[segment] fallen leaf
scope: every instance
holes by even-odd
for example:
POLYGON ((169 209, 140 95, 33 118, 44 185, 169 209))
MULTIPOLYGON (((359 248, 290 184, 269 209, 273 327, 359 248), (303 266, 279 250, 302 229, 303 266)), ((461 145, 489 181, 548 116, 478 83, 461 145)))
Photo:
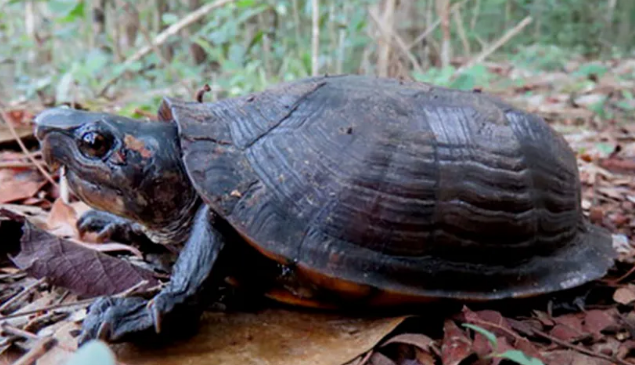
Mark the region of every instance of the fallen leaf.
POLYGON ((32 197, 47 183, 36 171, 20 169, 0 169, 0 204, 12 202, 32 197))
POLYGON ((566 342, 570 342, 586 335, 584 331, 582 323, 582 319, 576 314, 572 314, 568 315, 565 315, 553 318, 556 323, 555 327, 550 331, 550 335, 566 342))
POLYGON ((415 351, 415 357, 419 364, 424 365, 435 365, 436 363, 434 356, 428 352, 420 350, 421 349, 416 348, 415 351))
POLYGON ((77 217, 76 213, 73 207, 63 202, 62 198, 58 198, 54 202, 47 219, 47 231, 55 235, 60 237, 75 238, 79 238, 79 233, 76 227, 77 217))
MULTIPOLYGON (((7 125, 3 123, 0 123, 0 144, 3 144, 15 141, 15 137, 14 136, 7 125)), ((17 135, 21 138, 33 137, 33 128, 25 126, 16 126, 14 128, 17 135)))
POLYGON ((332 313, 268 309, 255 313, 216 313, 206 312, 203 316, 198 333, 188 340, 177 341, 169 345, 158 348, 145 348, 129 344, 120 344, 112 346, 119 361, 128 365, 171 365, 184 364, 265 365, 341 365, 371 349, 383 338, 400 324, 404 318, 352 318, 332 313))
POLYGON ((425 351, 429 351, 430 347, 434 342, 431 338, 423 334, 411 333, 403 333, 395 336, 389 339, 380 346, 384 347, 390 344, 396 343, 407 344, 412 345, 420 349, 425 351))
POLYGON ((618 314, 616 308, 612 308, 605 310, 590 310, 585 313, 585 317, 583 327, 584 331, 593 335, 598 339, 604 336, 600 333, 609 328, 617 326, 617 322, 616 319, 618 314))
POLYGON ((458 365, 463 360, 472 354, 472 342, 460 328, 453 321, 448 319, 444 323, 444 336, 441 350, 442 356, 442 365, 458 365))
POLYGON ((377 352, 374 352, 369 360, 368 364, 371 365, 396 365, 394 361, 389 358, 381 353, 377 352))
POLYGON ((635 301, 635 285, 631 284, 627 284, 627 285, 617 289, 613 296, 613 300, 618 303, 625 305, 635 301))
POLYGON ((571 350, 557 350, 548 352, 544 355, 546 365, 612 365, 612 363, 608 361, 601 359, 585 355, 575 351, 571 350))
POLYGON ((55 236, 34 226, 27 220, 6 210, 0 210, 0 214, 21 222, 22 226, 22 236, 19 243, 19 253, 10 255, 11 261, 18 267, 24 270, 30 275, 36 278, 46 277, 51 284, 66 288, 77 294, 88 296, 114 295, 136 285, 143 280, 149 281, 143 288, 149 288, 159 283, 152 272, 138 267, 128 262, 82 246, 67 240, 55 236))
POLYGON ((631 159, 627 159, 618 157, 613 157, 609 158, 600 160, 600 166, 604 168, 609 171, 616 173, 631 174, 635 174, 635 158, 631 159))

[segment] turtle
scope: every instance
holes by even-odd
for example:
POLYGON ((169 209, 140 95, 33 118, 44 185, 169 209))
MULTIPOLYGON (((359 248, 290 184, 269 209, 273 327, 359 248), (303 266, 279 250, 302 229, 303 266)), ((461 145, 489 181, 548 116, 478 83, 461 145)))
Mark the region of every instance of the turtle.
MULTIPOLYGON (((92 208, 78 220, 79 229, 105 235, 144 236, 153 242, 180 248, 169 282, 154 298, 101 298, 92 305, 82 328, 84 338, 99 338, 111 342, 131 341, 144 334, 160 334, 200 318, 221 253, 231 247, 250 247, 263 262, 272 263, 275 273, 267 276, 266 296, 291 305, 337 309, 352 303, 376 310, 412 303, 446 300, 470 302, 532 297, 573 288, 604 276, 616 257, 608 231, 589 222, 581 207, 581 186, 575 154, 563 137, 542 118, 480 90, 460 90, 419 82, 380 77, 346 74, 310 77, 282 83, 257 92, 210 102, 163 98, 158 109, 158 121, 139 120, 114 114, 57 107, 45 110, 34 119, 45 162, 55 169, 63 165, 71 191, 92 208)), ((266 276, 240 258, 232 266, 252 277, 266 276)))

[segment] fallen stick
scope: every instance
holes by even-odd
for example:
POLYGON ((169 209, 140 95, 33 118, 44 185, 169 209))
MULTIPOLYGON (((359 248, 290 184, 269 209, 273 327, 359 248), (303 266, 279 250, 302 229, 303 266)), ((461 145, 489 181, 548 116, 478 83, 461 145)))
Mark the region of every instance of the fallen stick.
MULTIPOLYGON (((190 13, 180 20, 164 30, 156 36, 151 44, 144 46, 123 62, 123 65, 129 65, 141 59, 153 51, 157 47, 158 47, 164 43, 172 36, 199 20, 213 10, 224 5, 234 2, 236 0, 218 0, 216 2, 202 6, 196 10, 190 13)), ((98 93, 98 96, 103 96, 110 86, 112 86, 123 74, 123 72, 106 81, 98 93)))

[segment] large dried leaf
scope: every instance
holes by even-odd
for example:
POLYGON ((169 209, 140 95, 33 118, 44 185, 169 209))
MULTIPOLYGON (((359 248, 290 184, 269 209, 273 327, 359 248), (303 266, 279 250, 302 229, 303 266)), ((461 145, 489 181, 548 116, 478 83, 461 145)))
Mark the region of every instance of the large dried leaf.
POLYGON ((46 184, 46 180, 42 179, 37 171, 20 169, 0 169, 0 204, 5 203, 12 202, 32 197, 46 184))
MULTIPOLYGON (((0 123, 0 145, 15 141, 15 137, 11 132, 8 126, 4 123, 0 123)), ((14 128, 17 135, 21 138, 32 137, 33 135, 33 128, 28 126, 15 126, 14 128)))
POLYGON ((381 339, 396 328, 402 321, 403 317, 375 319, 352 318, 330 313, 324 313, 270 309, 256 313, 204 314, 200 331, 192 338, 160 348, 144 348, 130 344, 113 345, 119 361, 129 365, 178 365, 182 364, 199 365, 215 364, 232 365, 342 365, 374 347, 381 339))
POLYGON ((463 360, 472 354, 472 342, 466 335, 453 321, 448 319, 444 324, 444 335, 441 352, 442 352, 442 365, 458 365, 463 360))
POLYGON ((88 296, 113 295, 132 287, 144 280, 149 282, 143 287, 147 288, 158 284, 158 281, 151 272, 133 265, 126 261, 113 257, 61 238, 57 237, 34 226, 28 221, 6 210, 0 210, 0 214, 22 222, 22 236, 19 243, 19 252, 9 257, 14 264, 32 276, 38 278, 46 277, 50 283, 69 289, 78 294, 88 296))

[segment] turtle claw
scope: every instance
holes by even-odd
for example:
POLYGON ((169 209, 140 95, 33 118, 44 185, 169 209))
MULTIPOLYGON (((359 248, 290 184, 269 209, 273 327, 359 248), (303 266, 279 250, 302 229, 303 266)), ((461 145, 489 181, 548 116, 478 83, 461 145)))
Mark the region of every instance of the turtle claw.
POLYGON ((90 307, 88 315, 84 321, 80 340, 80 344, 92 339, 99 339, 103 341, 112 343, 162 337, 168 333, 178 331, 169 331, 169 327, 176 327, 187 330, 188 324, 195 324, 197 317, 191 315, 191 311, 182 306, 180 311, 175 309, 175 303, 179 302, 171 293, 160 293, 149 301, 138 297, 119 298, 105 297, 100 298, 90 307))
POLYGON ((125 298, 119 298, 103 297, 96 300, 94 304, 90 307, 88 315, 84 321, 79 342, 81 344, 93 339, 99 339, 103 341, 113 343, 131 340, 136 336, 140 335, 144 336, 152 333, 154 328, 152 316, 146 309, 148 301, 144 299, 135 297, 125 298))

